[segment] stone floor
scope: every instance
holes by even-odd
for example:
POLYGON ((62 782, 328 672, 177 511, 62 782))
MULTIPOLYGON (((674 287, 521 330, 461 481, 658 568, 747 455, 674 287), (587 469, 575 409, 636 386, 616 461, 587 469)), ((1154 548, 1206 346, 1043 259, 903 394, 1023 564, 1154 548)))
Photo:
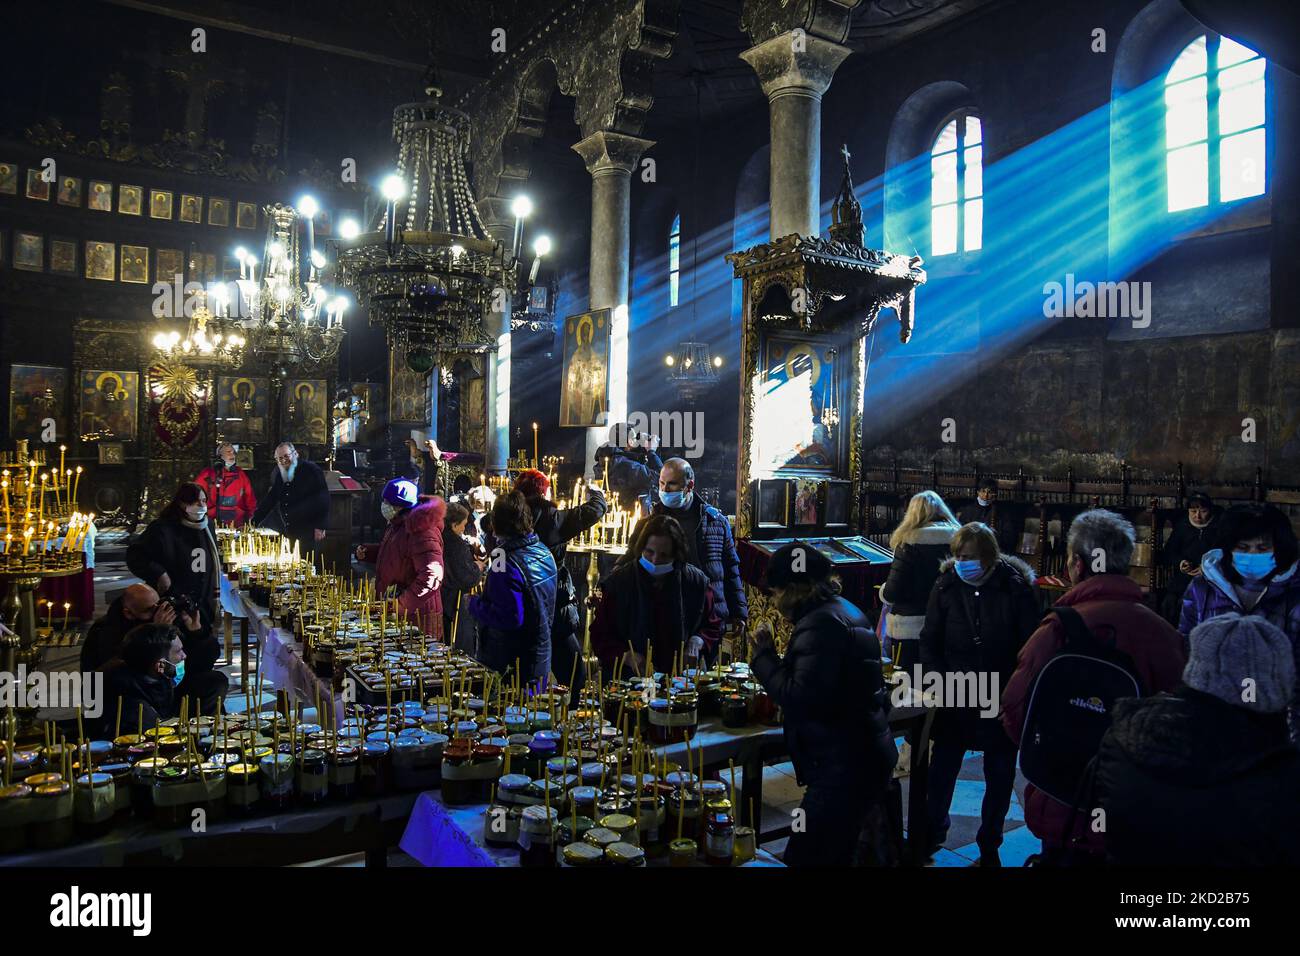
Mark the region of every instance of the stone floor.
MULTIPOLYGON (((983 792, 982 757, 978 752, 967 752, 956 788, 950 813, 952 820, 948 839, 931 864, 937 867, 962 867, 971 865, 979 858, 975 841, 983 792)), ((787 762, 765 767, 763 788, 762 829, 773 829, 789 822, 791 811, 799 806, 803 790, 796 782, 791 764, 787 762)), ((107 543, 100 546, 95 574, 96 614, 101 614, 121 590, 138 581, 124 566, 124 547, 117 543, 107 543)), ((1021 866, 1029 855, 1039 851, 1039 842, 1024 825, 1023 808, 1024 779, 1017 772, 1016 791, 1005 825, 1005 839, 1000 854, 1004 866, 1021 866)), ((76 668, 78 647, 47 649, 44 659, 44 665, 53 671, 76 668)), ((310 866, 362 866, 362 857, 358 855, 317 861, 310 866)), ((389 864, 396 866, 418 866, 415 861, 398 849, 390 853, 389 864)), ((238 686, 238 646, 233 660, 222 665, 222 669, 232 675, 232 689, 238 686)), ((784 838, 764 846, 779 856, 783 852, 785 843, 784 838)), ((902 783, 904 808, 907 804, 908 781, 904 776, 902 783)), ((743 782, 743 771, 736 769, 736 786, 743 782)), ((59 719, 72 715, 50 714, 50 718, 59 719)))

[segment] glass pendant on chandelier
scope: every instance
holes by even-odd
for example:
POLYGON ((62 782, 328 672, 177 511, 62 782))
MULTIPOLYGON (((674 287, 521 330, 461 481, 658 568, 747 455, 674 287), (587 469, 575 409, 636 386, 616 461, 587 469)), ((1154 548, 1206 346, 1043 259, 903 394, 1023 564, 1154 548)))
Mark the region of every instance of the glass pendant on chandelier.
MULTIPOLYGON (((312 197, 304 197, 297 208, 279 203, 266 206, 267 232, 261 262, 241 248, 234 253, 240 264, 239 290, 242 314, 250 316, 244 327, 250 352, 269 366, 276 381, 282 381, 296 371, 310 371, 337 356, 344 333, 343 316, 349 304, 344 296, 331 296, 321 277, 327 263, 322 252, 315 248, 312 220, 317 210, 312 197), (307 235, 306 282, 302 277, 304 261, 298 226, 303 219, 307 235), (259 281, 259 264, 264 270, 259 281)), ((219 308, 229 311, 229 301, 220 301, 219 308)))
POLYGON ((708 343, 692 341, 680 342, 675 352, 665 355, 664 361, 669 370, 668 379, 677 389, 679 398, 685 402, 693 402, 706 390, 716 384, 722 363, 721 356, 712 357, 708 343))
POLYGON ((429 367, 449 364, 453 356, 491 351, 498 344, 483 322, 489 309, 509 313, 517 279, 518 249, 510 250, 490 237, 481 219, 466 168, 471 124, 467 114, 440 104, 441 91, 430 73, 426 80, 426 101, 396 107, 393 118, 393 137, 398 146, 397 169, 381 185, 386 207, 374 230, 337 240, 339 284, 354 291, 358 306, 366 312, 371 325, 384 327, 390 346, 429 367))

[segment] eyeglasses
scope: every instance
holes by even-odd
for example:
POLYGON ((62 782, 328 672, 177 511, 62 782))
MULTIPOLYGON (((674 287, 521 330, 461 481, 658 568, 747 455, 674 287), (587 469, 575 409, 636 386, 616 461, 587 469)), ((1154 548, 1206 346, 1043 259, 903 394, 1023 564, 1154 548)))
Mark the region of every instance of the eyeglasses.
POLYGON ((293 462, 293 458, 290 456, 276 456, 275 460, 279 463, 287 465, 293 462))

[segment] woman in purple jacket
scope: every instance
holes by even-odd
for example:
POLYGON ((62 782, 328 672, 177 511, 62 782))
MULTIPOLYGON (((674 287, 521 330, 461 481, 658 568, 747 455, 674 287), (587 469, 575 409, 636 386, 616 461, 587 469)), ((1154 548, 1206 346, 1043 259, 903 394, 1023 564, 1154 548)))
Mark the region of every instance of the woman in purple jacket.
MULTIPOLYGON (((1201 575, 1192 581, 1184 595, 1179 630, 1186 637, 1194 627, 1208 619, 1231 612, 1262 617, 1283 631, 1290 641, 1300 668, 1300 552, 1295 534, 1286 516, 1274 506, 1251 503, 1230 508, 1224 515, 1219 538, 1222 547, 1205 553, 1201 563, 1201 575)), ((1293 699, 1289 712, 1292 739, 1300 743, 1300 701, 1293 699)))

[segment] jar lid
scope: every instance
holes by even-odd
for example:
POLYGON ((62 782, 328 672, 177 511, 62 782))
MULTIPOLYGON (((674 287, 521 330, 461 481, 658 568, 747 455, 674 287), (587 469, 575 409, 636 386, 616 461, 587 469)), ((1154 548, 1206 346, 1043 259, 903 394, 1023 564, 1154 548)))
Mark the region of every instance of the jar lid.
POLYGON ((121 735, 113 739, 112 744, 117 747, 122 748, 127 748, 145 743, 147 738, 141 735, 121 735))
POLYGON ((105 740, 93 740, 88 743, 88 750, 92 756, 102 756, 111 752, 114 746, 113 742, 105 740))
POLYGON ((251 778, 259 774, 259 767, 250 763, 238 763, 227 766, 226 770, 228 775, 236 777, 244 777, 251 778))
POLYGON ((682 771, 674 771, 667 774, 664 778, 666 783, 676 787, 687 786, 693 787, 697 782, 698 777, 695 774, 682 771))
POLYGON ((618 813, 613 813, 602 817, 599 821, 600 826, 607 829, 616 831, 628 829, 636 825, 636 821, 634 817, 626 814, 618 813))
POLYGON ((557 743, 562 742, 563 735, 562 731, 551 729, 543 729, 536 731, 533 735, 532 740, 548 740, 557 743))
POLYGON ((675 839, 669 843, 669 852, 678 855, 694 854, 698 848, 695 839, 685 838, 675 839))
POLYGON ((33 795, 37 797, 57 797, 65 795, 71 792, 71 786, 64 782, 57 782, 33 788, 33 795))
POLYGON ((24 798, 31 795, 33 789, 25 784, 19 783, 6 786, 0 786, 0 800, 24 798))
POLYGON ((532 783, 531 778, 524 774, 516 773, 506 774, 499 778, 498 785, 498 791, 504 791, 511 792, 525 789, 532 783))
POLYGON ((26 783, 33 788, 60 783, 62 780, 62 774, 54 772, 33 774, 26 779, 26 783))
POLYGON ((603 826, 596 826, 586 832, 583 836, 583 840, 591 845, 603 848, 614 843, 619 842, 619 834, 603 826))
POLYGON ((530 751, 536 753, 552 752, 558 749, 558 745, 555 740, 545 739, 539 739, 535 737, 529 745, 530 751))
POLYGON ((656 712, 668 710, 670 705, 669 700, 664 698, 656 698, 650 702, 650 708, 656 712))
POLYGON ((701 788, 705 796, 713 799, 725 795, 728 791, 727 785, 721 781, 715 780, 704 780, 701 784, 701 788))
POLYGON ((541 805, 532 805, 524 808, 522 812, 522 817, 533 823, 545 823, 549 822, 553 824, 558 818, 558 811, 555 807, 548 808, 541 805))
POLYGON ((708 811, 714 813, 729 813, 732 808, 731 800, 723 798, 724 799, 717 799, 709 800, 706 805, 708 811))
POLYGON ((495 745, 485 744, 478 744, 473 747, 472 752, 473 757, 483 759, 491 759, 502 756, 503 748, 495 745))
POLYGON ((169 766, 160 769, 155 775, 156 780, 169 784, 183 781, 188 776, 188 771, 184 768, 176 766, 169 766))
POLYGON ((390 752, 392 746, 388 743, 383 741, 372 741, 368 740, 362 747, 363 753, 368 756, 381 756, 390 752))
POLYGON ((604 853, 597 847, 584 842, 569 843, 563 850, 564 861, 569 864, 578 866, 595 864, 603 859, 604 853))
POLYGON ((624 842, 617 842, 606 847, 605 852, 606 858, 615 865, 634 865, 644 862, 645 852, 638 846, 624 842))

